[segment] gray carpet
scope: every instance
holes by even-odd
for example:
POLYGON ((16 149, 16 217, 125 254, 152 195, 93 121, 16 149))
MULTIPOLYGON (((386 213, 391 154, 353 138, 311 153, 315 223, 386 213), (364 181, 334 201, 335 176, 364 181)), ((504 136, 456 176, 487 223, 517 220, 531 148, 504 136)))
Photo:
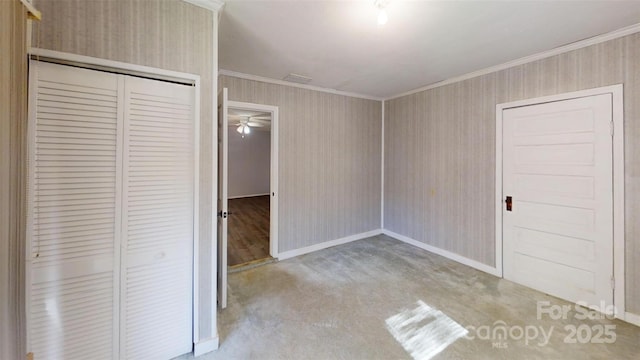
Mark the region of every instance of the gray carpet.
MULTIPOLYGON (((537 319, 537 301, 548 301, 550 306, 572 304, 476 270, 384 236, 378 236, 229 275, 229 307, 219 312, 220 349, 197 359, 405 359, 418 358, 451 359, 640 359, 640 328, 617 320, 577 320, 573 309, 565 319, 555 320, 544 314, 537 319), (429 315, 411 324, 400 324, 400 332, 405 331, 404 338, 392 335, 388 319, 401 314, 417 314, 419 309, 432 311, 429 315), (565 339, 577 338, 570 330, 586 323, 593 333, 586 343, 566 344, 565 339), (594 343, 596 329, 614 325, 615 341, 612 345, 594 343), (513 332, 504 339, 497 338, 493 330, 501 324, 500 320, 513 332), (455 325, 468 330, 467 336, 475 339, 451 337, 455 325), (530 341, 519 338, 519 329, 530 330, 530 341), (439 345, 444 349, 435 356, 432 350, 439 345), (491 329, 491 338, 481 331, 491 329), (533 326, 541 331, 533 337, 533 326), (550 332, 548 343, 542 334, 550 332), (454 326, 452 331, 447 324, 454 326)), ((192 359, 189 354, 179 359, 192 359)), ((584 331, 580 340, 586 340, 584 331)))

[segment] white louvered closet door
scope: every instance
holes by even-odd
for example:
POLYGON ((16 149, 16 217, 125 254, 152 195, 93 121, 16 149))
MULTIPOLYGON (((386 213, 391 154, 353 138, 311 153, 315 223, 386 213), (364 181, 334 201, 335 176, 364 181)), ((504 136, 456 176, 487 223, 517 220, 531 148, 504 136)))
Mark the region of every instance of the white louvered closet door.
POLYGON ((29 200, 27 315, 28 350, 38 359, 168 359, 192 351, 192 317, 194 212, 196 144, 195 87, 61 65, 31 61, 29 200))
POLYGON ((194 202, 194 88, 178 84, 128 77, 125 86, 123 237, 121 295, 121 359, 166 359, 190 352, 192 347, 192 298, 194 202))
POLYGON ((114 357, 118 340, 119 220, 121 170, 119 166, 118 135, 122 128, 122 111, 118 95, 124 83, 124 76, 32 61, 30 73, 32 85, 32 113, 30 154, 29 199, 30 203, 28 237, 30 265, 28 269, 30 282, 27 290, 28 346, 38 359, 87 359, 88 354, 95 359, 108 359, 114 357))

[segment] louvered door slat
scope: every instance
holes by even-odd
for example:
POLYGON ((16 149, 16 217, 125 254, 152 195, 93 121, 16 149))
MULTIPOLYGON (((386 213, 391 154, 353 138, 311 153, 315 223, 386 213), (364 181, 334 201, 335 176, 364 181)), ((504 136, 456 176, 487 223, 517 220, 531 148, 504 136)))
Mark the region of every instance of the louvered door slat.
POLYGON ((31 153, 29 242, 30 246, 30 277, 28 313, 28 338, 30 351, 39 359, 86 359, 88 354, 95 359, 108 359, 113 357, 117 339, 114 335, 117 324, 117 294, 119 281, 117 268, 116 211, 119 195, 116 178, 121 175, 117 168, 117 128, 122 126, 122 108, 119 115, 118 87, 123 86, 123 76, 33 61, 31 65, 35 120, 31 153))
POLYGON ((123 209, 123 247, 121 294, 121 359, 161 359, 171 358, 190 351, 192 344, 192 293, 194 165, 194 125, 193 114, 194 92, 192 87, 168 83, 159 83, 137 78, 126 78, 125 97, 123 209))

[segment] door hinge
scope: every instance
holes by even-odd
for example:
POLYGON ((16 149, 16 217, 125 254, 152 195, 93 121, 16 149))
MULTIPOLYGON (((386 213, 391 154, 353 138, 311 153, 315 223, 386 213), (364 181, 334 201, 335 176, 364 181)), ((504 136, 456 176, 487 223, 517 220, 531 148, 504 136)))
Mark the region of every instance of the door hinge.
POLYGON ((614 123, 612 120, 610 123, 610 132, 611 136, 614 136, 614 123))
POLYGON ((615 280, 614 276, 611 276, 610 281, 611 279, 611 288, 615 290, 615 280))

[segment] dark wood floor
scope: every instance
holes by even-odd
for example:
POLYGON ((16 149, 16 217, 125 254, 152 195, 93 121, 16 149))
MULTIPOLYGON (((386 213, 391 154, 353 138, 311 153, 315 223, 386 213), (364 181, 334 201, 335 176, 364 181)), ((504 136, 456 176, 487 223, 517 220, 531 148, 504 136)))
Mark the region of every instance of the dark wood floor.
POLYGON ((270 196, 263 196, 233 199, 228 200, 228 207, 231 214, 228 221, 228 266, 232 266, 242 264, 269 257, 270 198, 270 196))

